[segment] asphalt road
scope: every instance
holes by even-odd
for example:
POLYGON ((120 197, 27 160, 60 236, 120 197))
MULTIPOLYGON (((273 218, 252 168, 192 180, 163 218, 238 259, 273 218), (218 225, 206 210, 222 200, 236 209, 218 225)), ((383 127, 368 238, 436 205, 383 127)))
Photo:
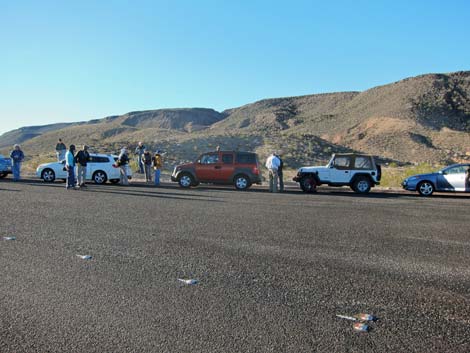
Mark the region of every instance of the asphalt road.
POLYGON ((314 196, 295 191, 283 194, 271 194, 259 189, 247 192, 205 187, 185 191, 173 186, 155 188, 142 186, 89 186, 86 191, 66 191, 64 185, 33 182, 15 183, 4 179, 0 182, 1 236, 16 236, 14 241, 0 240, 0 352, 292 352, 470 352, 470 198, 449 195, 424 199, 412 194, 392 193, 358 196, 352 193, 324 189, 314 196), (355 332, 350 321, 336 318, 336 314, 352 315, 362 311, 379 317, 368 334, 355 332), (184 285, 176 278, 195 278, 201 282, 193 286, 184 285), (77 254, 94 256, 92 260, 81 260, 77 254))

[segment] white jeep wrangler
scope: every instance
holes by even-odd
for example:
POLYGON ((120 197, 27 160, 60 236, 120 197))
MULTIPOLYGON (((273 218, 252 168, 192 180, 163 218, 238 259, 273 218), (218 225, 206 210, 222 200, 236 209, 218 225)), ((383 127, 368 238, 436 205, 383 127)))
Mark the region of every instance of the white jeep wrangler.
POLYGON ((356 154, 334 154, 329 162, 326 166, 321 166, 303 167, 298 170, 298 175, 292 179, 299 183, 301 188, 304 192, 315 192, 317 186, 324 184, 331 186, 350 186, 355 192, 363 194, 368 193, 373 186, 380 184, 381 174, 381 169, 380 165, 376 164, 374 157, 368 155, 356 154))

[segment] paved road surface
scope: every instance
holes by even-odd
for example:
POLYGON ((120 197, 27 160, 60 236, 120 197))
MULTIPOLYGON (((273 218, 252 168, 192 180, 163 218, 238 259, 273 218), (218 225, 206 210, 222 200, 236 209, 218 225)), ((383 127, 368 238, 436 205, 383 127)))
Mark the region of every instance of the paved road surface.
POLYGON ((387 193, 358 196, 346 191, 323 191, 314 196, 295 192, 274 195, 260 190, 243 192, 220 188, 193 189, 105 186, 90 185, 86 191, 66 191, 63 184, 0 181, 2 236, 17 236, 17 241, 0 240, 0 352, 317 352, 470 352, 470 198, 447 196, 425 199, 410 195, 387 193), (351 322, 336 318, 335 314, 352 315, 361 311, 379 316, 370 333, 362 334, 353 331, 351 322), (197 278, 201 284, 185 287, 176 278, 197 278), (80 260, 75 254, 92 254, 93 260, 80 260))

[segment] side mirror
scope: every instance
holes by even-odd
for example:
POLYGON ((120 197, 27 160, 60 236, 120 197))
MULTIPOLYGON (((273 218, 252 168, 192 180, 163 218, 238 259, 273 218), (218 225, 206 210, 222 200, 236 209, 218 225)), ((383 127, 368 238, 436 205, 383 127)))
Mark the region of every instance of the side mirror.
POLYGON ((437 172, 440 174, 445 175, 447 174, 447 173, 441 170, 437 172))

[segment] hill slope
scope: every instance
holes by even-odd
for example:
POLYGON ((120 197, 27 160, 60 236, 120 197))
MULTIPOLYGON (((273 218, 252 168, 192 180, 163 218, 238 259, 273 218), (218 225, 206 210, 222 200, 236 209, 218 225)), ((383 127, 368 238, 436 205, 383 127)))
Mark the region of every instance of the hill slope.
POLYGON ((445 74, 429 74, 406 79, 360 92, 345 92, 271 99, 264 100, 219 113, 211 109, 196 108, 155 110, 129 113, 75 124, 56 124, 39 127, 28 127, 12 131, 0 136, 0 148, 4 151, 14 143, 21 142, 28 155, 52 154, 57 137, 62 137, 67 143, 88 144, 101 151, 116 151, 123 145, 135 146, 136 142, 142 140, 152 147, 165 149, 174 163, 194 158, 197 154, 220 145, 224 148, 255 150, 263 157, 272 150, 280 150, 291 167, 322 161, 335 151, 361 151, 404 163, 417 162, 447 163, 469 159, 470 144, 470 71, 445 74))

